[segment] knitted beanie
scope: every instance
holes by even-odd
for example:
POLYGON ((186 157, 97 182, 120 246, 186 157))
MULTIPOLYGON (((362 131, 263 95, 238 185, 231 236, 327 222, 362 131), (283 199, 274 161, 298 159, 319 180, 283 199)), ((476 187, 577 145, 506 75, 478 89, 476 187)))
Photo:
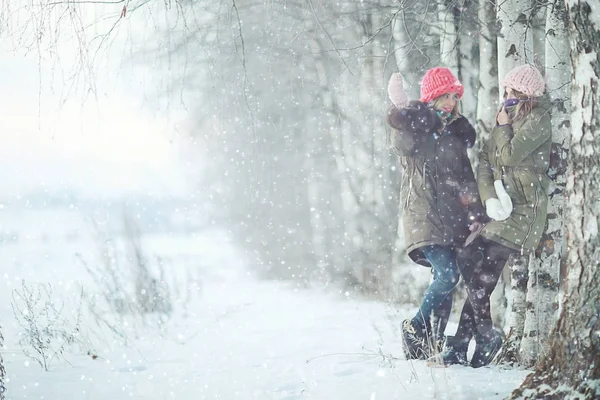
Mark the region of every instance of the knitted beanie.
POLYGON ((516 90, 530 97, 538 97, 544 94, 546 85, 543 76, 537 68, 531 65, 525 64, 514 68, 507 73, 503 81, 503 86, 516 90))
POLYGON ((388 84, 388 94, 390 99, 394 105, 398 108, 403 108, 407 106, 409 101, 408 96, 404 90, 403 79, 399 73, 394 73, 391 77, 388 84))
POLYGON ((421 83, 421 101, 427 103, 436 98, 442 95, 453 92, 458 94, 461 99, 464 93, 464 87, 448 68, 440 67, 435 67, 427 71, 424 76, 421 83))

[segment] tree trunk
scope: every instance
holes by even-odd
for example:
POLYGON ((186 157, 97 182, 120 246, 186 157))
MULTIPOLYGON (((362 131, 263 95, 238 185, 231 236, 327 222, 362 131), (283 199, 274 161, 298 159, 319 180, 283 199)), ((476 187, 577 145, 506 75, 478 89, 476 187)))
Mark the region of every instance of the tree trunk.
POLYGON ((537 257, 531 259, 529 281, 527 292, 527 312, 521 349, 522 364, 527 367, 532 367, 546 351, 548 336, 557 319, 560 267, 564 252, 564 191, 566 184, 566 162, 570 124, 568 111, 570 107, 570 89, 571 69, 568 57, 569 51, 568 34, 566 24, 566 12, 563 0, 555 0, 546 11, 546 52, 545 50, 547 88, 554 100, 554 106, 552 110, 552 125, 553 143, 549 175, 554 179, 549 191, 548 218, 547 227, 541 241, 542 247, 537 257))
POLYGON ((413 46, 410 35, 411 29, 409 22, 404 16, 403 12, 398 12, 392 24, 392 33, 394 41, 394 54, 397 68, 404 78, 405 88, 408 95, 409 99, 419 99, 420 89, 414 63, 409 54, 413 46))
POLYGON ((452 70, 455 75, 458 71, 458 38, 455 14, 455 7, 454 2, 450 2, 446 0, 439 0, 438 5, 438 15, 440 31, 439 35, 440 41, 440 64, 452 70))
MULTIPOLYGON (((508 71, 515 67, 524 63, 534 63, 533 52, 533 38, 529 14, 533 9, 532 0, 508 0, 497 2, 497 20, 500 27, 497 44, 498 48, 498 75, 501 81, 508 71)), ((504 93, 500 92, 498 96, 502 97, 504 93)))
MULTIPOLYGON (((501 83, 504 77, 512 68, 525 63, 533 63, 533 38, 531 24, 531 13, 533 9, 533 0, 508 0, 497 3, 497 19, 500 26, 500 32, 498 36, 498 75, 500 83, 499 98, 503 96, 503 88, 501 83)), ((528 266, 528 256, 513 257, 507 264, 506 268, 510 270, 511 290, 507 297, 508 301, 505 330, 507 334, 507 338, 500 361, 512 364, 519 361, 514 349, 519 349, 524 327, 524 314, 526 307, 526 294, 528 274, 526 270, 528 266)))
MULTIPOLYGON (((498 108, 498 66, 497 39, 494 27, 491 21, 495 21, 495 2, 488 0, 479 0, 478 18, 481 23, 481 29, 479 37, 479 53, 480 57, 479 66, 479 86, 477 94, 477 109, 478 149, 481 150, 481 145, 489 138, 489 134, 496 123, 495 119, 498 108)), ((473 169, 476 171, 476 164, 473 169)))
POLYGON ((511 287, 509 301, 509 308, 507 311, 506 325, 507 329, 507 340, 503 347, 502 352, 499 358, 500 362, 512 365, 516 365, 520 364, 519 349, 524 329, 526 301, 526 292, 528 281, 528 268, 529 258, 526 256, 519 256, 509 259, 508 265, 512 268, 510 277, 511 287))
POLYGON ((565 226, 567 238, 567 262, 576 279, 567 288, 559 320, 551 335, 549 351, 537 365, 535 370, 512 395, 511 399, 563 399, 567 398, 588 399, 600 399, 600 319, 598 315, 600 296, 600 240, 598 233, 598 221, 600 217, 600 162, 598 156, 600 149, 600 96, 598 89, 600 74, 600 12, 595 1, 567 0, 573 73, 570 151, 568 159, 565 218, 565 226))
MULTIPOLYGON (((477 49, 478 45, 477 34, 479 26, 477 20, 469 13, 457 11, 458 17, 458 30, 461 34, 458 38, 458 65, 457 74, 465 89, 465 94, 461 100, 462 114, 466 116, 469 121, 475 121, 476 119, 478 97, 476 96, 478 85, 479 57, 477 57, 477 49)), ((461 10, 470 6, 465 0, 461 0, 458 6, 461 10)))

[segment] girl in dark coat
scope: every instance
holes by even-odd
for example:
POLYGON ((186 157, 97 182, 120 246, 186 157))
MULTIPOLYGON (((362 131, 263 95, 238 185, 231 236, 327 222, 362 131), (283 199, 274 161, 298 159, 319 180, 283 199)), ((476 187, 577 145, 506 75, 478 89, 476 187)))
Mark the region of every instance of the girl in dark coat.
POLYGON ((405 355, 407 359, 424 359, 441 350, 443 335, 452 305, 452 292, 459 280, 459 272, 455 260, 455 248, 463 245, 470 232, 470 227, 484 216, 471 164, 467 156, 467 148, 472 147, 475 141, 475 130, 465 117, 461 116, 459 102, 465 90, 462 85, 447 68, 432 68, 426 72, 421 84, 421 101, 407 102, 400 75, 394 73, 387 90, 394 105, 389 110, 387 120, 393 131, 392 135, 393 149, 400 158, 404 170, 401 188, 401 200, 403 208, 403 224, 408 255, 416 263, 432 267, 434 279, 426 291, 418 312, 413 318, 403 321, 402 328, 405 355), (432 329, 431 315, 436 317, 432 329))

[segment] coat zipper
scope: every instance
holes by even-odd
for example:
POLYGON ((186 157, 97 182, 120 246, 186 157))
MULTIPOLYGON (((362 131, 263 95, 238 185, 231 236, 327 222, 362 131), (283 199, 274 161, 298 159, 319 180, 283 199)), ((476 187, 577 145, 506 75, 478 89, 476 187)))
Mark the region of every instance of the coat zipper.
POLYGON ((426 179, 427 167, 427 163, 428 162, 424 161, 423 174, 423 182, 422 189, 425 190, 426 188, 426 179))
POLYGON ((409 188, 407 196, 405 208, 408 209, 411 194, 412 190, 412 185, 414 173, 414 163, 412 163, 412 167, 410 171, 409 182, 409 188))

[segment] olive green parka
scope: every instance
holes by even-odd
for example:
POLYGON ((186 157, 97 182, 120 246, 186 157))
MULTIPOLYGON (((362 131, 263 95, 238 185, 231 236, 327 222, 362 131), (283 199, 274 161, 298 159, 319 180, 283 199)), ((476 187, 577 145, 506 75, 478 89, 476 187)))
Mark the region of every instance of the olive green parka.
POLYGON ((546 173, 549 165, 552 139, 550 114, 547 99, 543 98, 538 101, 532 112, 520 120, 504 126, 496 126, 491 133, 489 140, 485 143, 480 154, 477 178, 480 196, 483 203, 488 199, 496 196, 494 185, 494 180, 502 180, 504 186, 513 203, 513 210, 509 218, 503 221, 492 221, 486 224, 481 232, 482 236, 525 254, 534 251, 538 245, 545 227, 547 215, 547 192, 549 181, 546 173))

